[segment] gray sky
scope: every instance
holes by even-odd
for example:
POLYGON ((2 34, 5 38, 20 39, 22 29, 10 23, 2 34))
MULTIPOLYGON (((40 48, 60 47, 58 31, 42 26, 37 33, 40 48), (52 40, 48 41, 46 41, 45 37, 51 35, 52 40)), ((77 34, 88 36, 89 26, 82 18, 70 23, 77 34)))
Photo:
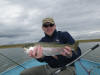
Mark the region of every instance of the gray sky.
POLYGON ((56 23, 57 29, 63 31, 67 31, 71 33, 74 38, 80 38, 84 37, 91 36, 95 38, 99 38, 100 32, 100 0, 0 0, 0 44, 4 44, 19 43, 28 42, 37 41, 43 36, 43 32, 41 29, 42 19, 46 17, 50 17, 54 18, 54 19, 56 23))

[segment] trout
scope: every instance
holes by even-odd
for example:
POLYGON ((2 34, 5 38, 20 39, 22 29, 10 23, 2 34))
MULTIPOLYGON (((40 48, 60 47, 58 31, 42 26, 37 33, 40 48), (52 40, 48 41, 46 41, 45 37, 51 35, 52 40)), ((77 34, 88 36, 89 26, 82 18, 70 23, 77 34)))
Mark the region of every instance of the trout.
POLYGON ((40 42, 42 43, 34 43, 36 44, 34 46, 30 44, 29 46, 29 44, 25 46, 24 47, 26 53, 28 54, 30 50, 35 50, 33 49, 37 46, 36 45, 40 45, 42 47, 43 51, 43 55, 46 56, 52 56, 59 55, 64 51, 64 47, 67 46, 71 47, 73 50, 73 46, 68 44, 64 44, 52 43, 46 43, 40 42))

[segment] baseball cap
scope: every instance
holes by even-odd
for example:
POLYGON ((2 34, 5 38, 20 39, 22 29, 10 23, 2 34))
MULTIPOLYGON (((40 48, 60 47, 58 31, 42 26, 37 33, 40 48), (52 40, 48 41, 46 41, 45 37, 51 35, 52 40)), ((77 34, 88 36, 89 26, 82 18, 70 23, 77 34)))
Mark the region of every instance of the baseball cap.
POLYGON ((54 20, 51 18, 44 18, 42 22, 44 23, 42 24, 44 24, 48 22, 52 24, 55 24, 54 20))

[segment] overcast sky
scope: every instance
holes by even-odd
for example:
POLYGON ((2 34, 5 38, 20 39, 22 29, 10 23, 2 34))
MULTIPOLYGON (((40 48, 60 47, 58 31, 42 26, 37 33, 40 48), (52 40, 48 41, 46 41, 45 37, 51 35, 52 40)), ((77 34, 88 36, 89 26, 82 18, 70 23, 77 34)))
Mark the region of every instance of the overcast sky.
MULTIPOLYGON (((50 17, 54 18, 57 28, 57 30, 66 31, 70 32, 73 37, 76 38, 80 38, 88 36, 98 36, 100 35, 100 0, 0 0, 0 44, 4 44, 19 43, 34 41, 38 41, 43 35, 43 32, 41 28, 42 20, 42 19, 46 17, 50 17)), ((97 37, 93 37, 95 38, 97 37)))

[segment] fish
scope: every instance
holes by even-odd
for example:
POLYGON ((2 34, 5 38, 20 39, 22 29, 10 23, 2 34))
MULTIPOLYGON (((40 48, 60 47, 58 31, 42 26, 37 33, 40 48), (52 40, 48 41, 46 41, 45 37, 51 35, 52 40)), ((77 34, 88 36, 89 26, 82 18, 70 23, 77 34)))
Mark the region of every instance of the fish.
POLYGON ((25 46, 24 47, 25 53, 28 54, 29 54, 29 53, 31 49, 33 51, 36 46, 37 45, 43 46, 42 47, 43 53, 42 51, 44 57, 45 56, 51 56, 60 55, 63 51, 64 53, 64 47, 67 46, 71 47, 72 49, 73 51, 73 49, 72 45, 66 44, 52 43, 45 43, 41 42, 39 43, 35 43, 34 47, 31 43, 29 46, 29 44, 25 46))
MULTIPOLYGON (((62 48, 55 48, 51 47, 53 48, 48 47, 44 47, 42 48, 43 52, 43 56, 52 56, 61 54, 61 51, 62 53, 64 49, 62 48)), ((30 50, 34 51, 34 48, 36 47, 31 47, 27 48, 23 48, 25 49, 25 53, 28 54, 29 54, 30 50)))

